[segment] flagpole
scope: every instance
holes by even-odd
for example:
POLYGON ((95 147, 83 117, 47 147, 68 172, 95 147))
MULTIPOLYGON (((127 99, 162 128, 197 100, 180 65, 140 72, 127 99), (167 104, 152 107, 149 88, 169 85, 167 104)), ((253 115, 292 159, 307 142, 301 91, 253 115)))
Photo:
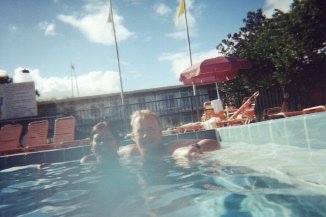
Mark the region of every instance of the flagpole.
MULTIPOLYGON (((184 4, 184 10, 185 22, 187 38, 188 47, 190 62, 191 67, 193 64, 192 59, 192 55, 190 41, 189 30, 188 26, 187 15, 186 0, 182 0, 184 4)), ((199 113, 198 104, 198 100, 196 92, 196 88, 193 82, 193 91, 195 100, 196 112, 198 122, 199 120, 199 113)))
POLYGON ((71 62, 71 69, 75 83, 76 87, 77 97, 79 97, 80 96, 79 92, 79 88, 77 78, 75 67, 71 62))
POLYGON ((120 62, 119 55, 117 40, 114 21, 113 15, 112 4, 112 0, 110 0, 110 11, 108 21, 108 22, 110 21, 109 19, 111 19, 114 36, 115 42, 116 53, 118 65, 119 77, 120 82, 120 86, 121 92, 120 91, 121 97, 121 103, 123 107, 124 105, 124 95, 122 79, 121 72, 120 62))
POLYGON ((188 48, 190 60, 191 67, 193 65, 192 60, 192 55, 190 43, 189 31, 188 27, 187 14, 186 4, 186 0, 184 0, 184 8, 185 14, 184 12, 185 18, 186 31, 187 35, 188 48))
POLYGON ((71 76, 71 85, 72 93, 72 97, 74 97, 74 93, 73 80, 73 66, 71 62, 70 72, 71 76))

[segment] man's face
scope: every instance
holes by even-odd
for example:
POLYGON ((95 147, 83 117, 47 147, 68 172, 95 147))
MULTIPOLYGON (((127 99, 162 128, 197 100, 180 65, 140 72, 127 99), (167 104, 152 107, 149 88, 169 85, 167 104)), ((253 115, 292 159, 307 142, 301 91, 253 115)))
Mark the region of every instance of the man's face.
POLYGON ((132 125, 133 131, 133 138, 138 147, 142 153, 142 154, 149 153, 155 153, 161 148, 162 144, 162 134, 161 129, 158 122, 156 118, 150 115, 145 115, 136 119, 135 119, 133 127, 132 125))

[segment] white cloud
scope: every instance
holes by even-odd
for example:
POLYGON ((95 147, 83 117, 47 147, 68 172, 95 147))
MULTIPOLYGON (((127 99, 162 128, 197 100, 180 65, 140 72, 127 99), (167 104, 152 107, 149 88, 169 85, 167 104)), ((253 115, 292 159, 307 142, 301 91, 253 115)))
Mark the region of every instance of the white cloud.
POLYGON ((172 12, 171 8, 170 8, 166 5, 163 3, 161 3, 155 6, 155 10, 156 14, 158 14, 160 16, 164 16, 172 12))
MULTIPOLYGON (((166 54, 162 54, 162 55, 158 57, 159 61, 167 61, 171 62, 172 66, 172 69, 176 77, 178 78, 182 71, 183 71, 189 67, 190 67, 190 61, 189 54, 184 52, 182 53, 166 54)), ((195 64, 204 60, 204 59, 211 58, 219 56, 223 56, 222 55, 218 53, 216 49, 212 50, 210 50, 206 52, 192 54, 192 60, 193 64, 195 64)))
POLYGON ((9 31, 16 31, 17 29, 18 28, 14 25, 10 24, 8 26, 9 31))
MULTIPOLYGON (((21 72, 23 68, 21 66, 15 70, 15 73, 13 77, 14 83, 24 82, 29 81, 34 81, 36 89, 38 90, 41 95, 41 98, 45 99, 52 98, 60 98, 71 97, 72 93, 71 77, 43 77, 38 69, 29 69, 30 73, 26 74, 21 72)), ((119 82, 119 77, 117 72, 109 71, 92 71, 85 74, 77 76, 77 82, 80 96, 88 96, 93 95, 111 93, 120 91, 119 82)), ((73 82, 74 94, 77 97, 77 91, 75 81, 73 82)))
POLYGON ((43 32, 44 30, 44 34, 47 36, 53 36, 57 34, 55 29, 56 27, 56 25, 52 23, 45 22, 41 22, 40 24, 39 22, 39 27, 43 32))
POLYGON ((8 76, 8 73, 4 70, 0 69, 0 77, 4 76, 8 76))
POLYGON ((271 17, 274 12, 274 9, 278 9, 283 11, 284 12, 288 12, 290 8, 290 6, 293 2, 293 0, 266 0, 265 3, 265 5, 263 7, 264 14, 268 17, 271 17))
MULTIPOLYGON (((87 4, 82 8, 88 13, 82 17, 78 17, 74 15, 58 15, 58 19, 64 23, 68 24, 82 32, 82 33, 90 42, 103 44, 108 45, 114 45, 114 36, 112 31, 112 27, 111 23, 107 23, 109 9, 106 4, 101 6, 92 4, 94 5, 87 4)), ((115 27, 116 31, 117 39, 118 41, 122 41, 126 40, 134 35, 134 33, 129 31, 123 24, 124 18, 117 13, 119 12, 113 9, 115 27)))
POLYGON ((16 69, 15 70, 13 78, 13 82, 15 83, 19 83, 24 82, 34 81, 34 80, 31 73, 23 73, 22 70, 26 69, 24 68, 20 67, 16 69))
POLYGON ((47 36, 51 36, 56 35, 55 26, 56 28, 55 24, 49 24, 45 30, 45 35, 47 36))

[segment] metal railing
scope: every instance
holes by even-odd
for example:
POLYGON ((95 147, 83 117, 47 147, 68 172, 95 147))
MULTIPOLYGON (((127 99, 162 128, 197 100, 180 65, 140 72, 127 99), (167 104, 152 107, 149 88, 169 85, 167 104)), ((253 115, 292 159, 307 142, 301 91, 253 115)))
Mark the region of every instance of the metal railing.
MULTIPOLYGON (((130 117, 134 111, 145 109, 151 110, 155 112, 160 116, 161 124, 163 129, 172 128, 177 126, 181 123, 198 121, 196 112, 196 108, 194 96, 187 97, 175 98, 170 99, 130 104, 123 106, 120 105, 116 106, 105 107, 100 110, 98 109, 75 111, 74 114, 70 113, 62 114, 64 116, 68 115, 72 115, 76 117, 79 128, 78 130, 78 134, 81 135, 89 134, 91 127, 96 123, 100 121, 107 120, 114 123, 118 131, 125 135, 131 131, 131 129, 129 125, 130 121, 130 117)), ((208 95, 201 95, 196 97, 198 97, 199 105, 199 109, 200 113, 204 112, 202 106, 204 102, 209 100, 208 95)))
MULTIPOLYGON (((98 122, 106 120, 113 122, 122 137, 131 131, 130 124, 130 116, 135 111, 143 109, 149 109, 157 113, 160 117, 162 129, 172 128, 187 123, 200 121, 200 117, 197 117, 195 100, 194 96, 189 96, 187 97, 173 98, 169 99, 131 104, 123 106, 120 105, 105 107, 101 110, 97 109, 68 111, 61 113, 57 113, 50 116, 42 116, 16 119, 12 120, 4 120, 0 121, 0 126, 11 122, 21 123, 24 125, 23 132, 26 132, 28 123, 34 121, 46 119, 50 121, 49 137, 53 136, 54 121, 56 118, 73 115, 77 121, 77 127, 76 132, 77 138, 84 138, 88 137, 92 126, 98 122)), ((283 99, 282 88, 274 88, 272 89, 260 90, 260 95, 257 99, 256 104, 256 115, 261 119, 264 109, 279 106, 281 106, 283 99)), ((211 100, 208 94, 197 96, 199 114, 203 115, 203 102, 211 100)), ((249 95, 244 93, 246 92, 240 91, 233 94, 235 106, 240 107, 244 97, 249 95)), ((227 94, 221 92, 221 97, 227 102, 227 94)))

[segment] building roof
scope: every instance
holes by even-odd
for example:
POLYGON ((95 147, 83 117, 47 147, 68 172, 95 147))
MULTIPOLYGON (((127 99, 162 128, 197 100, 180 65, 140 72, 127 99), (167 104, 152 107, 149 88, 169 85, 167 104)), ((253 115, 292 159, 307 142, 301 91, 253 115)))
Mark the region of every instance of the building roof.
MULTIPOLYGON (((97 95, 88 96, 76 97, 72 97, 61 99, 52 99, 42 100, 38 100, 38 104, 46 104, 51 102, 55 103, 64 102, 70 101, 68 102, 75 101, 88 100, 92 99, 116 97, 120 97, 120 92, 116 92, 118 93, 113 93, 97 95)), ((154 88, 137 90, 129 91, 125 91, 123 95, 128 96, 136 94, 143 94, 157 92, 169 90, 172 90, 184 88, 188 89, 189 87, 190 86, 179 85, 175 85, 173 86, 169 86, 154 88)))

